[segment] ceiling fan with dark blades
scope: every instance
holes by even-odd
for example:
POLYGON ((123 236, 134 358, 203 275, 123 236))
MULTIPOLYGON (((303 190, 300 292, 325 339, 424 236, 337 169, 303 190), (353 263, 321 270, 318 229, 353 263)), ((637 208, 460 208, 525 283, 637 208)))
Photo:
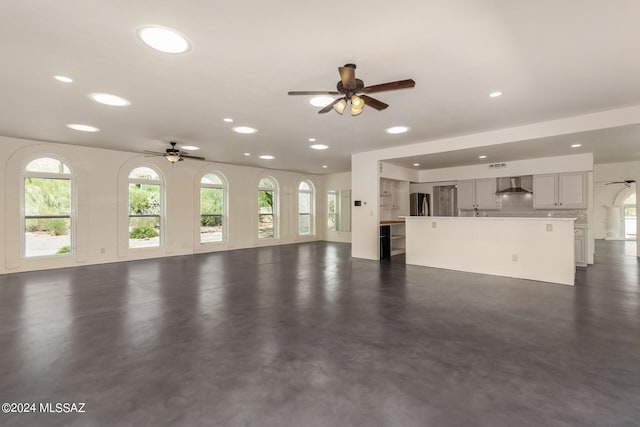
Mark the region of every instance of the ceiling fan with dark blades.
POLYGON ((164 153, 149 151, 144 149, 144 152, 153 156, 161 156, 165 157, 168 161, 172 163, 176 163, 182 161, 186 158, 197 160, 207 160, 203 157, 189 155, 189 153, 176 148, 177 142, 170 142, 171 147, 166 149, 164 153))
POLYGON ((336 91, 290 91, 287 95, 344 95, 336 99, 331 103, 317 112, 321 114, 329 112, 332 108, 340 114, 343 114, 349 102, 351 102, 351 114, 355 116, 361 113, 365 105, 367 105, 379 111, 387 108, 389 105, 366 94, 409 88, 415 87, 415 80, 409 79, 384 83, 366 87, 363 81, 355 77, 356 64, 346 64, 342 67, 339 67, 340 80, 337 84, 336 91))
POLYGON ((621 181, 618 181, 605 183, 605 185, 619 184, 623 184, 628 187, 630 187, 632 183, 634 183, 637 181, 633 180, 625 180, 621 181))

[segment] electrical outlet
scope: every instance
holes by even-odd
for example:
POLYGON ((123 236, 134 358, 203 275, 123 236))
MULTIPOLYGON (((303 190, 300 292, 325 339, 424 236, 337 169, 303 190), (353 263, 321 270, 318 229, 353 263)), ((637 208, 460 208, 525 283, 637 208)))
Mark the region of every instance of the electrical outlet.
POLYGON ((105 248, 101 248, 100 251, 101 254, 105 254, 106 250, 105 248))
POLYGON ((437 223, 436 222, 432 222, 432 228, 437 228, 437 223))
POLYGON ((514 262, 518 262, 519 258, 517 254, 513 254, 512 257, 512 261, 514 262))
POLYGON ((553 230, 553 225, 551 224, 546 224, 546 231, 548 232, 552 232, 553 230))

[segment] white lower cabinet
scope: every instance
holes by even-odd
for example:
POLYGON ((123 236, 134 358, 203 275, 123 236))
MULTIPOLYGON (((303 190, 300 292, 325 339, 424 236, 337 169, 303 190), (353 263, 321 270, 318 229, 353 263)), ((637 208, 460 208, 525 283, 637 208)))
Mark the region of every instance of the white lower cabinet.
POLYGON ((587 246, 586 229, 581 227, 576 227, 574 233, 575 231, 575 261, 577 266, 583 267, 587 267, 587 246))

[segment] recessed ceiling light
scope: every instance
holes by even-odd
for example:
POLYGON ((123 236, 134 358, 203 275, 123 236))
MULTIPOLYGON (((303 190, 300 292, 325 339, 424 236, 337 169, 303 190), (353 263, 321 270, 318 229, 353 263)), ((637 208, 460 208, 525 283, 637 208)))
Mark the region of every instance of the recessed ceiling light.
POLYGON ((416 167, 420 166, 420 164, 418 163, 414 163, 413 166, 416 167))
POLYGON ((240 126, 238 127, 234 127, 233 130, 234 131, 238 133, 245 134, 252 134, 257 132, 257 129, 249 127, 244 126, 240 126))
POLYGON ((489 97, 493 98, 500 97, 502 94, 502 92, 498 91, 494 91, 489 94, 489 97))
POLYGON ((308 138, 308 141, 311 142, 315 142, 316 140, 316 138, 308 138))
POLYGON ((174 30, 158 26, 146 26, 138 29, 137 34, 142 41, 149 46, 161 52, 175 54, 184 53, 190 49, 190 45, 186 38, 174 30))
POLYGON ((70 78, 65 76, 59 75, 55 75, 54 78, 59 81, 65 83, 72 83, 73 81, 74 80, 70 78))
POLYGON ((479 155, 479 157, 478 155, 479 159, 485 159, 488 157, 485 155, 479 155))
POLYGON ((74 130, 78 131, 87 132, 97 132, 100 130, 97 128, 89 125, 81 124, 67 124, 67 127, 74 130))
POLYGON ((104 93, 93 93, 88 96, 95 101, 102 104, 112 106, 126 106, 131 105, 129 101, 121 97, 115 95, 104 93))
POLYGON ((309 99, 309 103, 315 107, 324 107, 330 104, 336 100, 332 97, 328 96, 319 96, 309 99))
POLYGON ((231 123, 234 121, 232 118, 224 118, 224 120, 223 118, 224 122, 231 123))
POLYGON ((244 156, 250 156, 251 154, 247 152, 246 153, 245 151, 244 156))
POLYGON ((188 145, 183 145, 182 144, 181 149, 193 151, 199 150, 200 148, 196 146, 188 145))
POLYGON ((408 127, 404 126, 396 126, 385 129, 387 130, 385 131, 390 134, 399 134, 407 132, 409 129, 408 127))
POLYGON ((322 168, 328 168, 328 166, 326 165, 322 165, 322 168))
POLYGON ((261 159, 270 160, 275 158, 274 156, 270 155, 260 155, 259 158, 261 159))
POLYGON ((582 146, 582 144, 578 144, 580 143, 576 144, 572 144, 571 147, 572 148, 578 148, 582 146))
POLYGON ((324 150, 329 148, 329 146, 322 144, 314 144, 309 147, 316 150, 324 150))

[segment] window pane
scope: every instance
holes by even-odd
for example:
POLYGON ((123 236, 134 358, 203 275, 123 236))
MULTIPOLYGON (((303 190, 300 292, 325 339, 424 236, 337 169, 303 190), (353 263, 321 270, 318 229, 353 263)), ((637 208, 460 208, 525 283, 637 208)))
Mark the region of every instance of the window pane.
POLYGON ((273 221, 274 217, 272 214, 259 214, 259 225, 258 238, 275 238, 274 229, 274 225, 273 221))
POLYGON ((160 185, 154 184, 129 184, 129 215, 160 215, 160 185))
POLYGON ((207 174, 202 177, 201 182, 202 184, 223 185, 223 183, 221 179, 218 175, 214 174, 207 174))
POLYGON ((70 170, 64 163, 59 160, 51 158, 39 158, 32 161, 26 166, 25 170, 31 172, 57 173, 64 174, 70 174, 70 170))
POLYGON ((299 234, 302 235, 307 235, 311 234, 311 216, 308 214, 299 214, 299 234))
POLYGON ((307 182, 301 182, 299 186, 299 190, 304 190, 309 191, 311 190, 307 182))
POLYGON ((223 189, 213 188, 201 188, 201 214, 223 214, 223 189))
POLYGON ((299 204, 298 202, 299 213, 303 213, 310 214, 311 212, 311 194, 309 193, 299 193, 299 204))
POLYGON ((26 177, 24 183, 25 216, 40 216, 44 215, 67 216, 71 216, 71 179, 34 178, 26 177))
POLYGON ((272 179, 266 178, 264 178, 260 180, 259 184, 259 188, 275 188, 275 184, 272 179))
POLYGON ((71 253, 71 222, 70 218, 38 218, 36 219, 25 219, 25 256, 30 257, 71 253))
POLYGON ((133 248, 156 247, 160 246, 160 216, 152 216, 150 217, 129 217, 129 247, 133 248))
POLYGON ((129 178, 136 179, 161 180, 156 171, 150 168, 146 167, 140 167, 135 169, 130 173, 129 178))
POLYGON ((336 206, 337 194, 334 190, 328 193, 328 229, 331 231, 336 231, 336 206))
POLYGON ((273 201, 274 191, 268 191, 262 190, 258 192, 259 212, 261 214, 273 214, 273 201))
POLYGON ((223 241, 223 189, 213 188, 201 188, 201 212, 200 239, 201 243, 223 241))
POLYGON ((311 206, 311 194, 307 192, 302 192, 298 193, 298 201, 299 225, 298 234, 303 235, 310 234, 311 230, 310 228, 311 206))

